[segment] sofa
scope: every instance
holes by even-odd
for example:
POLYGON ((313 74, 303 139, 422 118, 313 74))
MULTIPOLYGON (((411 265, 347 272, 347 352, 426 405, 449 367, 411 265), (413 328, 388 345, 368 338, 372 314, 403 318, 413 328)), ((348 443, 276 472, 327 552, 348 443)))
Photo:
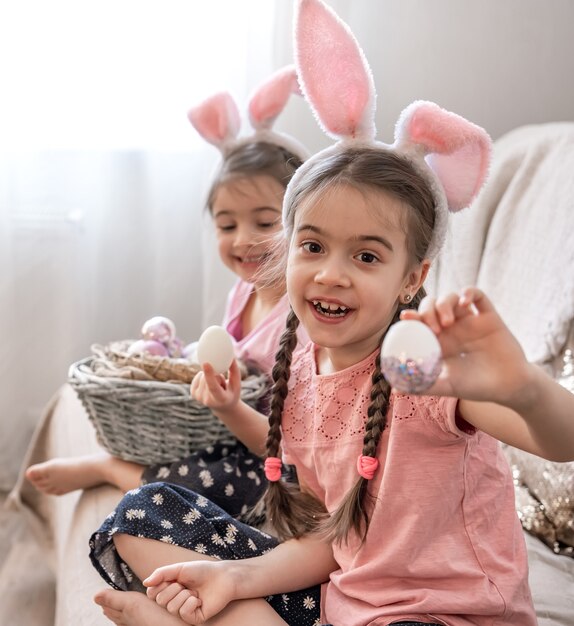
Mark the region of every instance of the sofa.
MULTIPOLYGON (((537 125, 518 129, 496 141, 490 181, 471 209, 453 217, 444 250, 428 281, 427 290, 436 295, 470 284, 482 286, 495 301, 505 319, 522 343, 528 356, 554 374, 558 373, 574 318, 574 146, 574 123, 537 125)), ((95 432, 73 389, 65 383, 47 405, 24 460, 19 479, 8 499, 8 506, 23 513, 55 575, 56 603, 54 626, 103 626, 109 624, 92 600, 94 593, 105 585, 88 560, 88 538, 123 496, 117 489, 106 486, 57 497, 39 495, 24 478, 24 471, 29 465, 55 456, 64 457, 86 454, 98 449, 95 432)), ((530 581, 540 626, 574 626, 574 557, 556 553, 538 538, 525 532, 530 564, 530 581)))

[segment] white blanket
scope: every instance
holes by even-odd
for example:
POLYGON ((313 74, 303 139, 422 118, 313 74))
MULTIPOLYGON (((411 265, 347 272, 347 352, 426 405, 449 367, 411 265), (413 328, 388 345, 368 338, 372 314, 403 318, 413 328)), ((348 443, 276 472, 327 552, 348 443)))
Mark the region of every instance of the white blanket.
POLYGON ((458 215, 452 216, 445 246, 426 285, 430 294, 439 295, 473 284, 478 285, 492 298, 505 321, 520 341, 529 359, 543 364, 556 357, 564 346, 574 315, 574 123, 553 123, 518 128, 496 141, 493 163, 487 184, 473 205, 458 215))

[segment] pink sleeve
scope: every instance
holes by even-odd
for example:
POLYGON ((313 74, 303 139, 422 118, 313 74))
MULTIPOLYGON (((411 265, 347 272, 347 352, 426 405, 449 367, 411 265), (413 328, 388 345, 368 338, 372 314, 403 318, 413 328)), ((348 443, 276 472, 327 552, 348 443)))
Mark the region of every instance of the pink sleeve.
POLYGON ((241 312, 245 304, 245 293, 249 294, 252 287, 243 281, 239 280, 232 287, 228 295, 222 322, 222 326, 227 329, 229 323, 237 317, 241 312))
POLYGON ((436 404, 436 413, 435 417, 443 429, 448 432, 458 436, 467 437, 474 435, 476 432, 476 428, 467 422, 459 415, 457 410, 459 399, 452 397, 438 397, 436 404))

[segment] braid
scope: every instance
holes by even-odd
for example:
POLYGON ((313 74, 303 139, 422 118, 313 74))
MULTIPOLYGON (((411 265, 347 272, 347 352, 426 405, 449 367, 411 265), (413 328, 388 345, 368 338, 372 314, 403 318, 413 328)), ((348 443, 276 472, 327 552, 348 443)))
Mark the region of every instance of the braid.
MULTIPOLYGON (((323 504, 310 494, 300 490, 298 485, 281 480, 270 481, 265 496, 265 504, 269 517, 280 539, 298 537, 311 532, 319 531, 326 539, 340 543, 346 540, 352 530, 364 540, 369 526, 369 514, 364 502, 368 496, 369 481, 360 475, 358 480, 330 518, 323 504)), ((300 321, 291 310, 287 320, 286 329, 281 338, 272 375, 274 381, 269 419, 269 432, 266 443, 267 458, 279 456, 281 437, 281 419, 287 394, 292 355, 297 343, 296 331, 300 321)), ((371 380, 372 384, 362 451, 362 456, 376 459, 378 445, 385 428, 391 392, 391 387, 380 371, 380 353, 376 356, 375 367, 371 380)), ((426 292, 422 287, 408 304, 399 306, 390 325, 399 320, 401 311, 407 308, 417 309, 426 292)))
MULTIPOLYGON (((326 517, 326 511, 323 505, 312 495, 301 491, 297 485, 283 480, 274 480, 269 482, 265 498, 266 511, 280 539, 301 536, 314 530, 320 521, 326 517)), ((273 382, 269 421, 269 433, 266 441, 267 459, 279 456, 281 436, 281 419, 288 388, 292 355, 297 343, 296 331, 300 321, 291 309, 287 319, 286 328, 281 338, 279 350, 276 355, 276 362, 272 371, 273 382)))
MULTIPOLYGON (((351 530, 364 539, 368 530, 369 520, 368 512, 365 507, 365 499, 368 493, 368 487, 369 481, 360 475, 358 480, 337 509, 323 527, 323 531, 328 539, 340 543, 346 540, 351 530)), ((390 395, 390 386, 382 374, 380 366, 380 353, 376 358, 374 371, 371 378, 372 384, 370 397, 371 402, 368 408, 362 454, 367 457, 376 458, 377 446, 385 427, 390 395)))
POLYGON ((281 438, 280 425, 285 399, 287 397, 292 355, 297 343, 297 337, 296 332, 299 325, 299 320, 291 309, 286 322, 286 328, 281 337, 278 351, 275 358, 275 362, 272 372, 273 381, 269 420, 269 431, 266 443, 268 456, 277 456, 279 452, 279 446, 281 438))
MULTIPOLYGON (((369 516, 365 501, 368 494, 368 480, 360 475, 358 480, 344 499, 339 507, 323 525, 321 530, 328 539, 340 543, 346 540, 351 530, 364 540, 369 526, 369 516)), ((367 418, 363 443, 362 456, 376 459, 378 445, 386 425, 386 420, 391 392, 391 388, 380 369, 380 352, 376 358, 374 371, 371 380, 372 384, 370 396, 371 401, 367 411, 367 418)), ((400 319, 401 311, 408 308, 416 309, 426 294, 422 287, 409 303, 398 307, 389 327, 400 319)))

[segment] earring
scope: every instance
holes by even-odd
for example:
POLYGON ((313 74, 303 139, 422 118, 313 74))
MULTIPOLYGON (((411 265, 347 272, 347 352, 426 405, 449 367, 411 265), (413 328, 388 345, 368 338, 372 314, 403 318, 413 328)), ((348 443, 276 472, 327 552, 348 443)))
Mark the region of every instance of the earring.
POLYGON ((405 303, 409 303, 411 301, 412 297, 410 294, 406 294, 403 299, 405 303))

